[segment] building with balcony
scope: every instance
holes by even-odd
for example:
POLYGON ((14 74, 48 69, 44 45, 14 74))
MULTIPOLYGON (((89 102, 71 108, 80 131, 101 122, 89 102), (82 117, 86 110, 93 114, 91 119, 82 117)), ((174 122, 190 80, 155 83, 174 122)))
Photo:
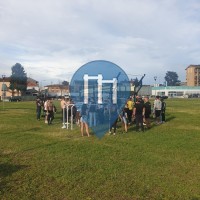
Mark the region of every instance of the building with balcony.
MULTIPOLYGON (((10 77, 3 77, 1 78, 0 79, 0 99, 6 101, 10 99, 10 97, 15 96, 21 96, 21 92, 16 90, 16 88, 13 92, 9 87, 10 87, 10 83, 11 79, 10 77)), ((27 78, 27 91, 25 93, 26 97, 27 95, 34 96, 38 95, 39 88, 38 81, 35 80, 31 78, 27 78)))
POLYGON ((200 86, 200 65, 189 65, 186 69, 186 78, 187 86, 200 86))
POLYGON ((12 91, 12 90, 9 89, 10 85, 10 77, 3 77, 1 78, 0 79, 0 99, 4 101, 5 101, 9 100, 11 96, 19 96, 17 95, 21 96, 21 95, 20 91, 18 94, 17 90, 12 91))

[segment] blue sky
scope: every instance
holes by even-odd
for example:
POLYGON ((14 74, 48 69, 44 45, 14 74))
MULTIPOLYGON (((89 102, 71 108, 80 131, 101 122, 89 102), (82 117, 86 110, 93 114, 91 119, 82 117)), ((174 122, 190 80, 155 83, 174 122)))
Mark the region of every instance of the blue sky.
POLYGON ((12 66, 17 62, 21 63, 24 67, 27 75, 44 83, 56 83, 66 80, 70 80, 73 74, 79 67, 88 62, 95 60, 107 60, 115 63, 121 67, 132 79, 137 75, 147 74, 143 83, 150 84, 154 83, 154 76, 158 77, 157 82, 163 83, 165 74, 168 70, 177 72, 181 81, 185 81, 185 68, 191 64, 200 64, 200 0, 194 0, 187 1, 183 0, 167 0, 165 1, 153 0, 87 0, 2 0, 0 2, 0 74, 10 75, 12 66))

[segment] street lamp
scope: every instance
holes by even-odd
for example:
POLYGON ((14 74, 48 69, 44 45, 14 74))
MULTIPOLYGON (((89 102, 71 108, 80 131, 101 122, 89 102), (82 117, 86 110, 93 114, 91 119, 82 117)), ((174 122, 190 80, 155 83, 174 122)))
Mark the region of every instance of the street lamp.
MULTIPOLYGON (((154 80, 155 82, 154 87, 156 87, 156 84, 157 76, 154 76, 154 80)), ((154 88, 155 92, 155 97, 156 95, 156 90, 154 88)))
POLYGON ((5 85, 5 75, 2 75, 3 84, 2 85, 2 96, 3 108, 4 110, 4 106, 5 94, 5 88, 6 90, 5 85))
POLYGON ((156 88, 156 84, 157 76, 154 76, 155 86, 156 88))

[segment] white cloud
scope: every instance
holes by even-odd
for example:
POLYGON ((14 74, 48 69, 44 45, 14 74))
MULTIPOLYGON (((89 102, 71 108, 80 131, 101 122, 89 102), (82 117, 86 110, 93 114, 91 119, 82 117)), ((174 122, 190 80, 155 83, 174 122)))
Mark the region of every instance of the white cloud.
POLYGON ((11 68, 16 62, 20 62, 24 66, 27 73, 40 80, 46 79, 55 81, 69 79, 73 72, 79 67, 87 62, 97 59, 103 59, 111 61, 119 65, 129 74, 147 74, 144 81, 149 83, 153 83, 153 76, 159 76, 162 83, 166 71, 171 70, 176 71, 183 81, 185 78, 185 68, 190 64, 199 64, 199 40, 200 28, 199 24, 200 16, 200 3, 196 0, 187 1, 177 0, 162 1, 150 0, 125 0, 109 1, 103 0, 99 1, 95 0, 59 0, 55 1, 51 0, 46 0, 42 1, 36 0, 2 0, 0 3, 0 73, 9 75, 11 72, 11 68))

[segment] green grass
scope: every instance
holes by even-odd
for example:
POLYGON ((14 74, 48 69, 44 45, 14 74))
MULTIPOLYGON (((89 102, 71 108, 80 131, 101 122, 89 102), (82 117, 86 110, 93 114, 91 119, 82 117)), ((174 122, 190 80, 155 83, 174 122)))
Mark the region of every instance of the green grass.
MULTIPOLYGON (((36 121, 35 110, 35 102, 5 102, 4 109, 2 103, 0 105, 0 199, 71 199, 84 199, 88 200, 99 199, 117 199, 121 200, 138 199, 200 199, 200 126, 199 122, 200 112, 200 100, 196 99, 170 99, 166 100, 167 106, 167 123, 159 126, 154 126, 149 130, 144 133, 137 133, 131 128, 127 134, 118 134, 115 136, 110 136, 106 135, 100 140, 94 136, 89 137, 81 137, 80 131, 77 126, 73 131, 61 129, 60 113, 56 113, 56 119, 52 126, 45 125, 43 121, 36 121)), ((118 133, 122 131, 118 128, 118 133)))

